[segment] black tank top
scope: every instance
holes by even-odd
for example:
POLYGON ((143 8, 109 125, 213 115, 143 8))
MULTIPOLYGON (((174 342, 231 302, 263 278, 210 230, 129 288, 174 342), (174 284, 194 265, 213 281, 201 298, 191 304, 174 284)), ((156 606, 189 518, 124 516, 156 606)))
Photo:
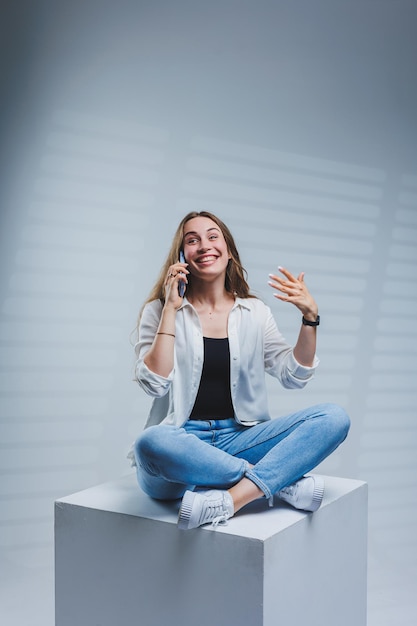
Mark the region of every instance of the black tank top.
POLYGON ((204 420, 211 419, 224 419, 234 417, 234 412, 230 389, 230 355, 228 338, 218 339, 204 337, 204 363, 199 388, 196 399, 190 418, 196 420, 200 419, 204 420))

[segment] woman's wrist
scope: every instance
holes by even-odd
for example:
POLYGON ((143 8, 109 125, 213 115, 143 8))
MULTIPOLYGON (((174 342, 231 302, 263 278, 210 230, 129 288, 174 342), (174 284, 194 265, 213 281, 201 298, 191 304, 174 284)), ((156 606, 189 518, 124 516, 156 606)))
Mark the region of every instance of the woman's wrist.
POLYGON ((315 322, 318 316, 318 308, 313 308, 315 309, 303 310, 301 311, 303 318, 307 320, 308 321, 315 322))
POLYGON ((176 309, 169 305, 165 304, 162 313, 156 335, 170 335, 175 336, 176 324, 175 326, 176 316, 176 309))

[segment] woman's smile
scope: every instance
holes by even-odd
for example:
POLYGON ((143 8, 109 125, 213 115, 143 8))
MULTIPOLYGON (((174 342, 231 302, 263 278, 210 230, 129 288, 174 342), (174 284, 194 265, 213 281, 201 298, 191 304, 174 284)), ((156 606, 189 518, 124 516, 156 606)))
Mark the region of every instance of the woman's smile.
POLYGON ((196 259, 196 263, 200 265, 207 265, 211 264, 216 261, 218 257, 214 255, 205 255, 196 259))

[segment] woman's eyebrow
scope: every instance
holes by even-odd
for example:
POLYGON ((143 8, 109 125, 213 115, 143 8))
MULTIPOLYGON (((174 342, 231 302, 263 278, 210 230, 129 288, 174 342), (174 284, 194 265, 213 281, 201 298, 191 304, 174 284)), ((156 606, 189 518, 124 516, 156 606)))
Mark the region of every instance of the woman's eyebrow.
MULTIPOLYGON (((188 232, 184 234, 184 238, 185 237, 189 235, 197 235, 199 234, 195 231, 188 231, 188 232)), ((209 227, 206 232, 208 232, 212 230, 215 230, 219 232, 221 231, 216 227, 209 227)))

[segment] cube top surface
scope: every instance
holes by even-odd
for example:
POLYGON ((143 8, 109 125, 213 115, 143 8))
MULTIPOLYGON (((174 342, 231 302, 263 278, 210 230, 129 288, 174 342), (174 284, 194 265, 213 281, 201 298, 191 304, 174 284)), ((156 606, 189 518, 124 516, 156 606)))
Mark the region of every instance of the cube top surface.
MULTIPOLYGON (((199 532, 204 531, 225 533, 263 541, 293 525, 302 522, 311 517, 321 515, 324 510, 335 501, 360 489, 366 489, 366 483, 358 480, 325 476, 325 491, 322 507, 314 514, 298 511, 275 497, 274 508, 269 508, 265 498, 255 501, 240 511, 225 525, 219 525, 214 529, 209 525, 188 532, 199 532)), ((137 484, 135 474, 131 473, 116 480, 95 486, 56 500, 56 506, 70 505, 158 521, 164 523, 176 525, 180 501, 171 502, 154 500, 144 494, 137 484)))

